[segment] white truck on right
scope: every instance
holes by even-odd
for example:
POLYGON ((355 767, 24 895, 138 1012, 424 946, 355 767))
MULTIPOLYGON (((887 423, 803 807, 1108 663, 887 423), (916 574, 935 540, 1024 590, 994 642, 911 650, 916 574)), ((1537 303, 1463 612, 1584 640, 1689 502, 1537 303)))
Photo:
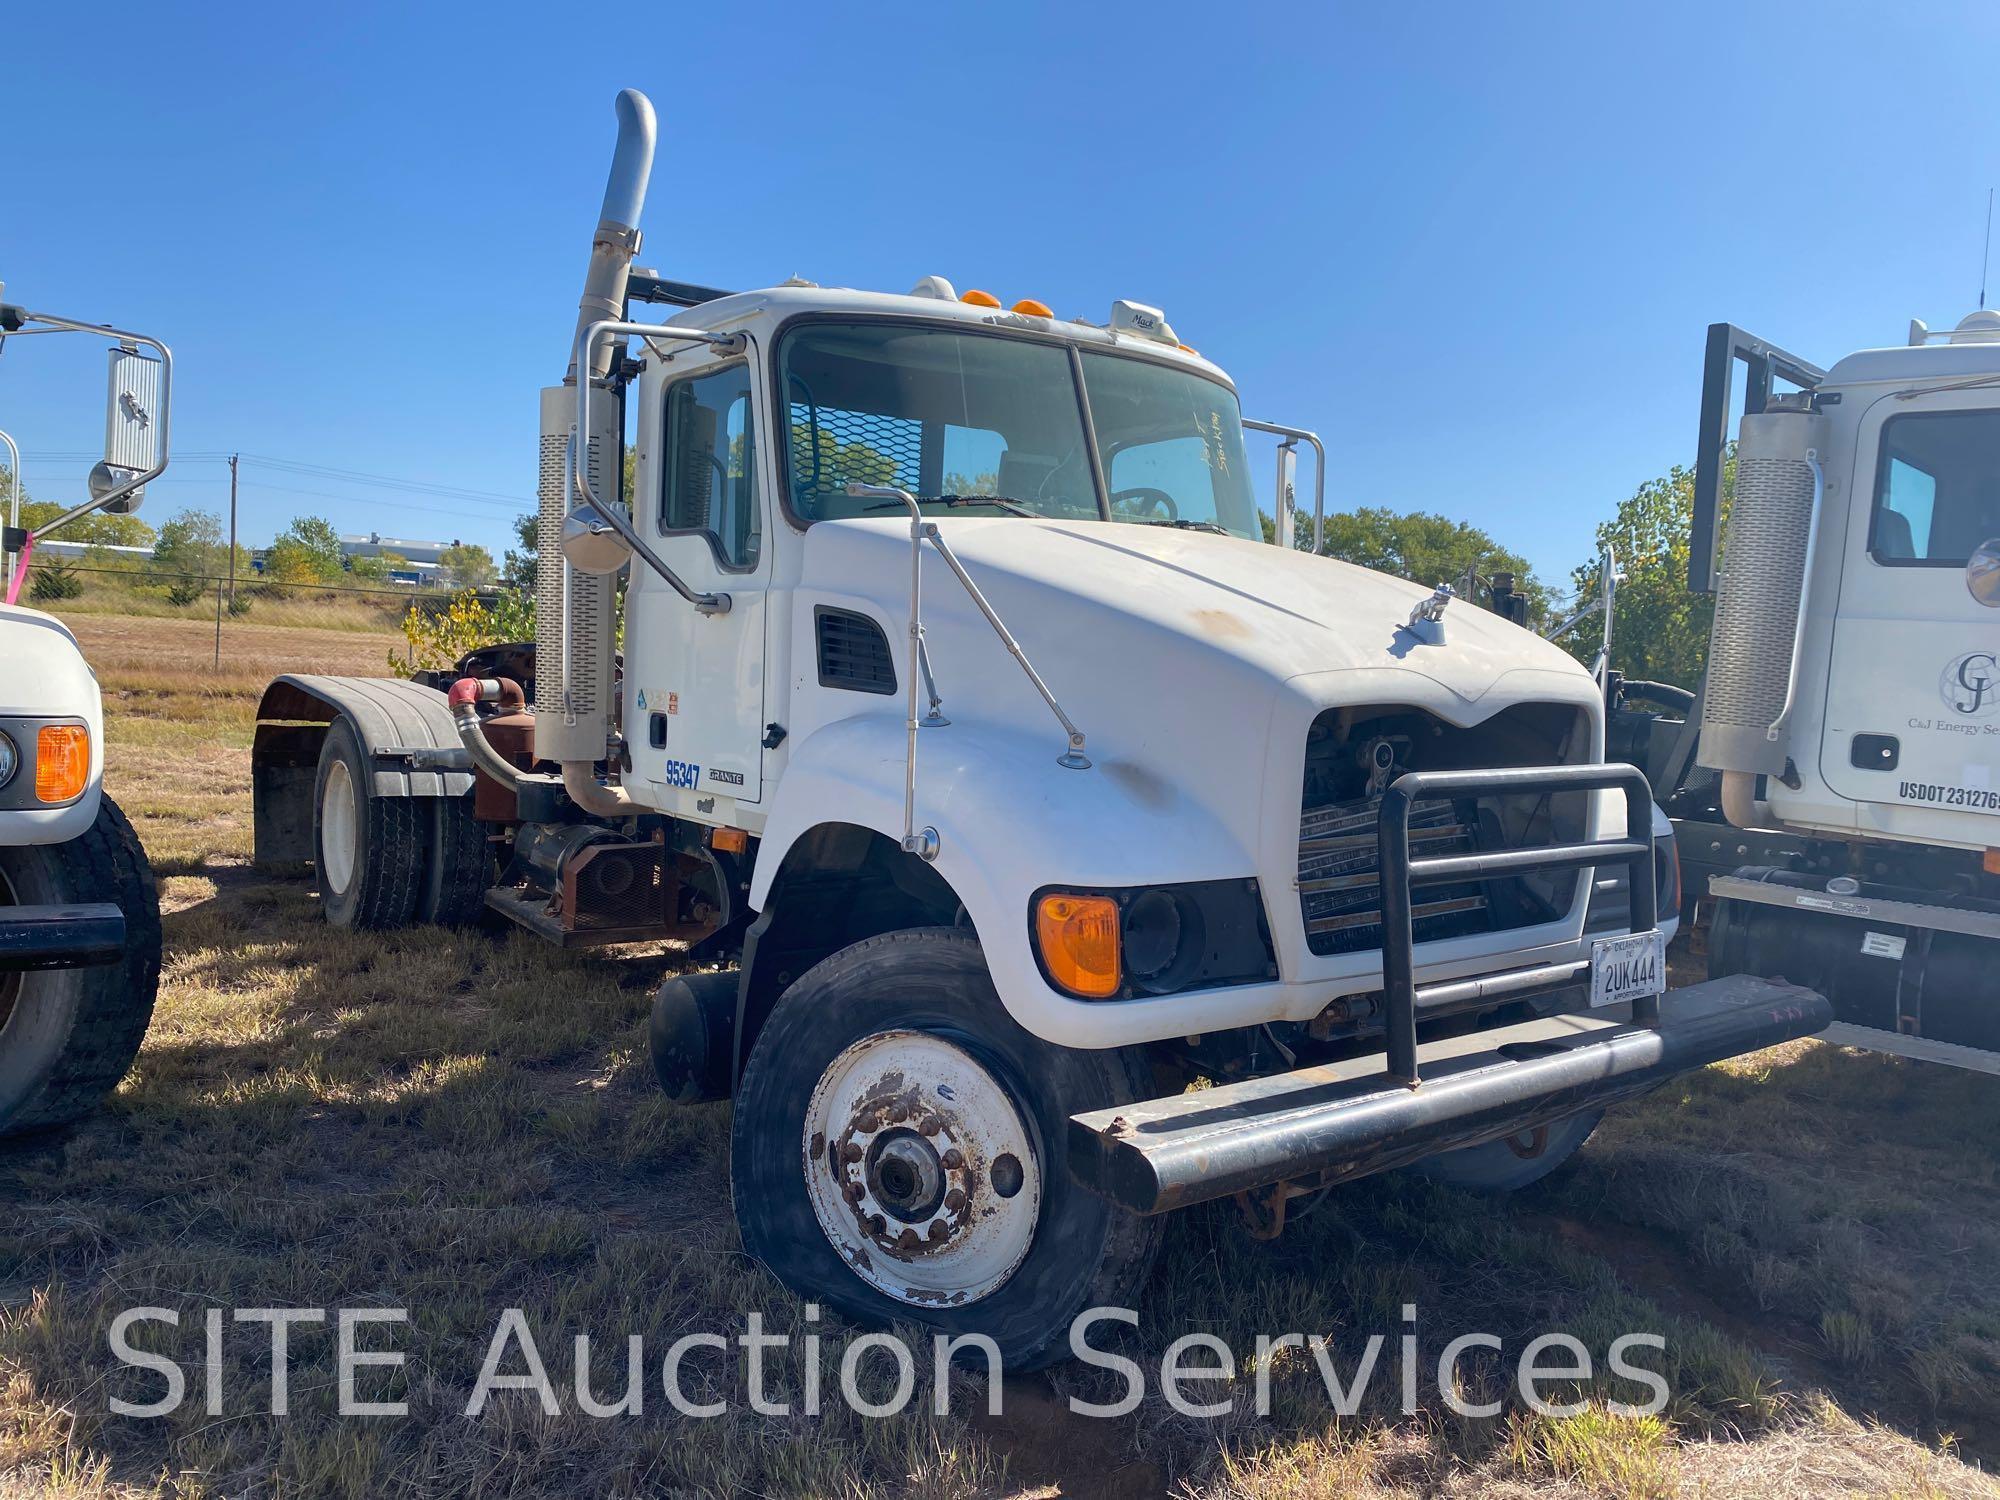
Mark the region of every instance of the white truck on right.
POLYGON ((1713 901, 1709 973, 1781 976, 1830 998, 1838 1020, 1825 1039, 2000 1073, 2000 312, 1980 309, 1943 334, 1912 321, 1907 346, 1857 351, 1825 371, 1727 323, 1709 328, 1688 586, 1717 595, 1705 681, 1694 695, 1656 684, 1613 684, 1609 755, 1645 766, 1674 819, 1688 896, 1713 901), (1733 497, 1725 503, 1735 367, 1748 376, 1734 452, 1733 497), (1667 703, 1677 716, 1640 711, 1643 698, 1667 703))

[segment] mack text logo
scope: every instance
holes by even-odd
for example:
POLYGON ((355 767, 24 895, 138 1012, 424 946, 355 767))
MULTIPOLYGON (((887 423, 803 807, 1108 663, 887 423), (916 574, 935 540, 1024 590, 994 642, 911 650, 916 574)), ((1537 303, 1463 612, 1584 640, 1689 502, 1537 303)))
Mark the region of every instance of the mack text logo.
POLYGON ((1954 712, 1967 717, 1984 717, 2000 709, 2000 660, 1991 649, 1964 653, 1948 664, 1940 676, 1939 689, 1945 702, 1954 712))

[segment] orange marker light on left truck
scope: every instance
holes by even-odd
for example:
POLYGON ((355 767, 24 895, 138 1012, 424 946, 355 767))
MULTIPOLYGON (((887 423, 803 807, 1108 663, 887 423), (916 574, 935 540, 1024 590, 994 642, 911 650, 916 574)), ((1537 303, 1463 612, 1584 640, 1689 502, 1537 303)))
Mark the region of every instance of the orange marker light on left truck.
POLYGON ((36 797, 43 803, 59 803, 73 800, 83 792, 88 782, 90 761, 89 731, 85 726, 74 724, 43 725, 38 731, 35 773, 36 797))

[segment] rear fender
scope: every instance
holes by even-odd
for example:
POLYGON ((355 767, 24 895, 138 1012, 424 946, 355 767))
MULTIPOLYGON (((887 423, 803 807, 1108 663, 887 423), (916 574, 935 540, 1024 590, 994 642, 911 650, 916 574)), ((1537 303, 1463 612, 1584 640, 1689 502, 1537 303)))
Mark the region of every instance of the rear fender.
POLYGON ((372 788, 378 797, 458 797, 470 791, 474 779, 443 691, 406 680, 286 674, 273 681, 260 703, 252 753, 255 824, 255 863, 262 868, 298 867, 312 859, 312 798, 318 760, 328 726, 338 717, 350 721, 372 762, 372 788))

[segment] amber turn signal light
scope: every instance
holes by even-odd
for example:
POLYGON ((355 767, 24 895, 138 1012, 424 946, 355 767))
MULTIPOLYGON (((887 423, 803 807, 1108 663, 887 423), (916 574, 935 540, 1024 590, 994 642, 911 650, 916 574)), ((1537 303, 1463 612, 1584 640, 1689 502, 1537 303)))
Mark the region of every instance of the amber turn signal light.
POLYGON ((1116 994, 1122 984, 1119 913, 1115 900, 1102 896, 1053 894, 1041 897, 1036 907, 1036 937, 1049 976, 1065 991, 1083 998, 1106 998, 1116 994))
POLYGON ((40 727, 38 732, 35 777, 36 797, 43 803, 69 802, 82 794, 88 782, 90 758, 89 730, 84 726, 75 724, 53 724, 40 727))

